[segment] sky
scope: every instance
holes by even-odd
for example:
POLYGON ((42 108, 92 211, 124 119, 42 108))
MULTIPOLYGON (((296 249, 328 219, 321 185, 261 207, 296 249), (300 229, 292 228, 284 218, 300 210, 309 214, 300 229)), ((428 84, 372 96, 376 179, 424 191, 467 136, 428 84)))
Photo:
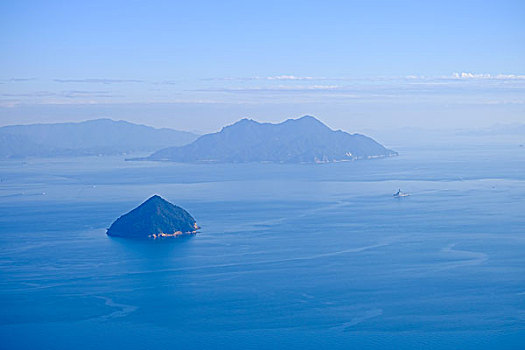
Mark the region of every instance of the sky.
POLYGON ((525 123, 525 1, 248 1, 46 1, 2 0, 0 8, 0 125, 76 121, 98 118, 122 119, 154 126, 201 132, 213 131, 244 117, 273 122, 305 115, 314 115, 332 127, 349 131, 407 128, 483 128, 499 123, 525 123))

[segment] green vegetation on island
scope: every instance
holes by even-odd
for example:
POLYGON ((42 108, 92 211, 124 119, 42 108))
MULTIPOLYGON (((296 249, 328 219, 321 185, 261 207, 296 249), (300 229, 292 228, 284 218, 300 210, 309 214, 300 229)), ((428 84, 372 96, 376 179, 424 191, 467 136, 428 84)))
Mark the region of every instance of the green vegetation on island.
POLYGON ((177 206, 170 203, 156 194, 147 200, 138 207, 118 218, 110 227, 107 231, 108 236, 145 239, 153 239, 167 237, 173 237, 196 234, 199 228, 194 218, 185 210, 177 206))

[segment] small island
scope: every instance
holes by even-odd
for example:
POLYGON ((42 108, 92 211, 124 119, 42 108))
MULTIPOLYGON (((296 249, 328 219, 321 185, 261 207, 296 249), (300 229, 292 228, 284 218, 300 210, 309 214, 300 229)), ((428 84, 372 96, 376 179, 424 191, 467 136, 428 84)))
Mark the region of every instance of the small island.
POLYGON ((176 237, 195 234, 199 228, 194 218, 185 210, 165 200, 158 195, 154 195, 147 200, 138 207, 118 218, 110 227, 107 231, 107 236, 143 239, 153 239, 171 237, 176 237))

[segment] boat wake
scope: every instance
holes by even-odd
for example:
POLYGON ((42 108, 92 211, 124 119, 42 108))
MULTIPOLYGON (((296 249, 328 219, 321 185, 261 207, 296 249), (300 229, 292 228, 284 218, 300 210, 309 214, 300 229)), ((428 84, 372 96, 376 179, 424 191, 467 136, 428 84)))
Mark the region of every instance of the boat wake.
POLYGON ((444 270, 461 267, 468 266, 478 265, 483 263, 488 259, 488 255, 484 253, 472 251, 455 249, 454 248, 458 243, 453 243, 446 247, 441 250, 443 252, 456 258, 461 260, 446 263, 442 264, 439 270, 444 270))
POLYGON ((111 298, 101 296, 97 296, 97 298, 102 299, 105 301, 105 305, 114 308, 115 308, 119 309, 115 311, 101 317, 103 319, 110 319, 124 317, 137 310, 139 308, 138 307, 131 305, 115 303, 111 298))
POLYGON ((383 309, 377 308, 373 309, 371 309, 366 311, 362 314, 353 318, 348 322, 342 324, 341 326, 345 332, 352 331, 353 327, 365 321, 382 315, 383 313, 383 309))

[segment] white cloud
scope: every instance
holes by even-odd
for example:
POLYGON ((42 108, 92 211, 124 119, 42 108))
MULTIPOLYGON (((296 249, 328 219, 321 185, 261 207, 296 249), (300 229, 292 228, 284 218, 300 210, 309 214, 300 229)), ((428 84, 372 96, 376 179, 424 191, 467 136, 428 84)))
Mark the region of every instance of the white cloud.
POLYGON ((108 79, 92 78, 88 78, 86 79, 53 79, 54 82, 63 83, 98 83, 103 84, 124 83, 139 83, 144 82, 143 80, 129 79, 108 79))
POLYGON ((455 79, 477 79, 498 80, 525 80, 525 75, 507 74, 483 74, 466 72, 462 72, 460 73, 453 73, 452 76, 455 79))
POLYGON ((309 80, 333 80, 322 77, 303 76, 287 75, 277 75, 275 76, 263 76, 241 77, 233 77, 211 78, 206 78, 201 80, 214 81, 252 81, 259 80, 280 81, 293 81, 304 80, 302 81, 309 80))
POLYGON ((299 85, 291 86, 277 85, 279 86, 263 87, 239 87, 237 88, 233 87, 231 88, 227 87, 215 89, 202 89, 190 90, 188 91, 209 92, 263 92, 284 91, 295 92, 318 91, 337 90, 343 88, 342 86, 338 85, 299 85))
POLYGON ((299 76, 289 75, 280 75, 276 76, 269 76, 264 79, 269 80, 314 80, 315 78, 308 76, 303 77, 299 76))

